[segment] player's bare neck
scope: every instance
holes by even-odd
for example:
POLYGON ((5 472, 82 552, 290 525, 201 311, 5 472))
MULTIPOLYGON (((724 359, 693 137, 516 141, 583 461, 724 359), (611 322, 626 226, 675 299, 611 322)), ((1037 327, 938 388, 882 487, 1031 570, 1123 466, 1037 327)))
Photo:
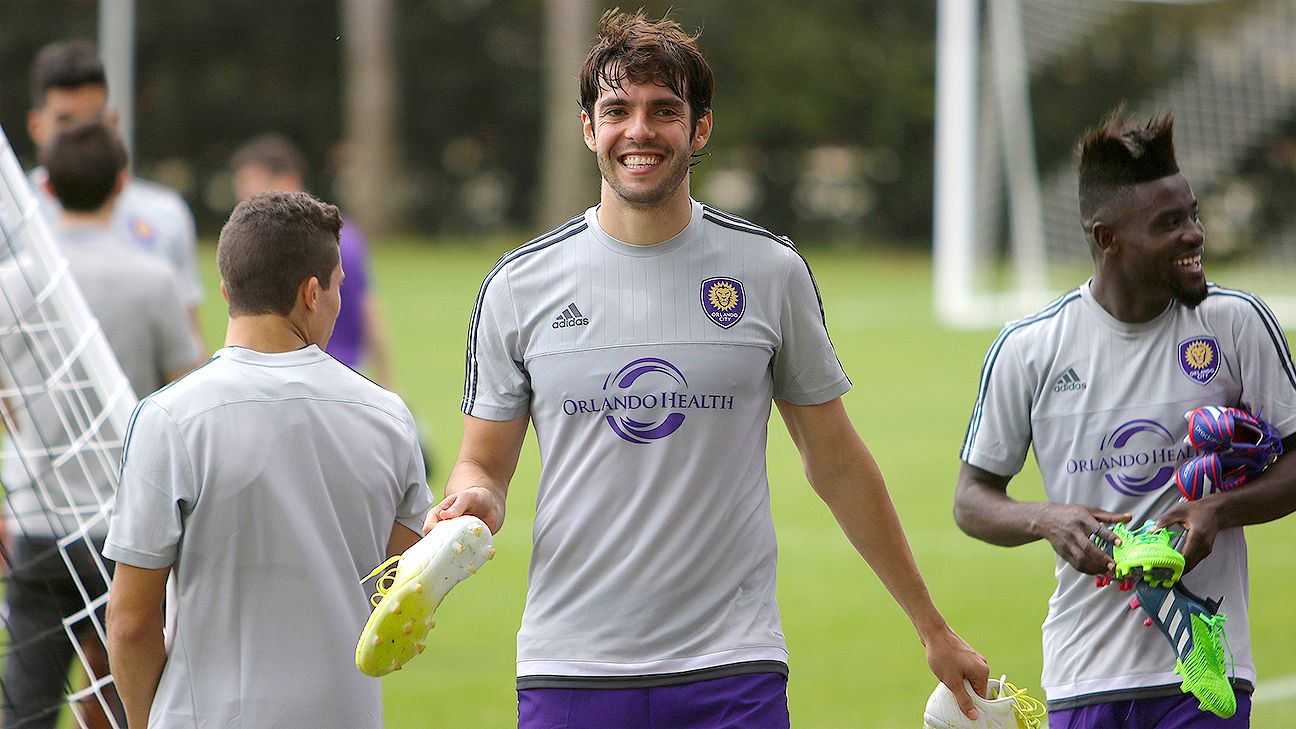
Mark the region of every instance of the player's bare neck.
POLYGON ((1142 323, 1152 320, 1164 312, 1173 298, 1164 294, 1145 291, 1138 287, 1118 284, 1113 285, 1109 278, 1102 276, 1096 272, 1090 285, 1090 292, 1096 302, 1116 320, 1130 324, 1142 323))
POLYGON ((264 353, 276 353, 300 350, 311 342, 302 328, 287 317, 274 314, 261 315, 231 316, 228 322, 225 346, 236 346, 264 353))
POLYGON ((692 207, 687 186, 681 185, 680 194, 672 195, 668 200, 656 205, 637 205, 622 199, 604 182, 598 216, 599 224, 607 234, 620 241, 633 245, 653 245, 673 238, 687 227, 692 217, 692 207))

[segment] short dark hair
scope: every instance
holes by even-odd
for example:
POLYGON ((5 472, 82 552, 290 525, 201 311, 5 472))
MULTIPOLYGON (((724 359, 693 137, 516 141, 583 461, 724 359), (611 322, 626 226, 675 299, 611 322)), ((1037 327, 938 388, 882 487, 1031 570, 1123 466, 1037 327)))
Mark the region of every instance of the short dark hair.
POLYGON ((602 86, 618 90, 627 80, 632 83, 652 83, 664 86, 689 103, 694 130, 698 120, 711 109, 714 86, 714 74, 696 42, 698 36, 686 33, 679 23, 665 16, 656 21, 649 20, 642 8, 631 15, 615 8, 605 12, 598 21, 596 43, 590 51, 580 73, 580 106, 591 118, 602 86))
POLYGON ((1176 174, 1180 171, 1176 161, 1173 137, 1173 112, 1167 111, 1141 125, 1127 123, 1123 106, 1117 106, 1100 125, 1084 132, 1078 145, 1079 165, 1079 202, 1082 219, 1088 227, 1099 208, 1115 197, 1129 191, 1134 185, 1176 174))
POLYGON ((340 262, 339 239, 342 221, 338 208, 304 192, 269 191, 256 194, 236 206, 220 233, 217 254, 218 268, 227 293, 230 316, 269 314, 289 315, 293 310, 299 285, 311 277, 316 277, 323 288, 328 289, 333 271, 340 262))
POLYGON ((281 134, 263 134, 252 139, 237 149, 231 158, 230 166, 235 171, 251 166, 260 167, 275 175, 294 173, 304 178, 308 171, 306 159, 301 150, 281 134))
POLYGON ((107 89, 107 79, 103 63, 94 44, 84 40, 69 40, 51 43, 39 51, 32 65, 30 77, 32 107, 37 108, 43 106, 47 92, 53 89, 73 89, 88 85, 100 86, 107 89))
POLYGON ((91 122, 76 126, 55 136, 39 153, 40 162, 45 167, 54 194, 65 210, 77 212, 92 212, 101 208, 111 195, 121 172, 127 168, 127 153, 119 137, 101 122, 91 122))

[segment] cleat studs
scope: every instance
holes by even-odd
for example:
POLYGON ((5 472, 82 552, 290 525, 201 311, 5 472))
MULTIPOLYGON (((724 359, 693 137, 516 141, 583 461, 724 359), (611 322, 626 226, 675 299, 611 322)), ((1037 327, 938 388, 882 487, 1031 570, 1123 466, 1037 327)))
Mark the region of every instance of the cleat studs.
POLYGON ((382 644, 383 640, 380 636, 375 635, 372 642, 374 647, 378 647, 382 644))
POLYGON ((456 541, 453 546, 453 552, 458 555, 458 554, 462 554, 466 551, 467 547, 461 541, 456 541))
POLYGON ((475 526, 470 530, 472 535, 475 537, 481 537, 484 530, 482 526, 475 526))
POLYGON ((486 556, 489 561, 495 557, 496 551, 494 547, 488 547, 486 551, 486 556))
POLYGON ((401 665, 397 659, 393 659, 391 663, 391 670, 396 671, 401 670, 401 665))
POLYGON ((401 614, 402 610, 402 607, 399 601, 395 601, 392 605, 392 612, 395 614, 401 614))
POLYGON ((1146 627, 1152 627, 1153 625, 1153 621, 1151 617, 1149 617, 1144 619, 1143 624, 1146 627))
POLYGON ((408 621, 403 627, 403 632, 407 635, 412 634, 414 625, 414 621, 408 621))
POLYGON ((422 654, 426 649, 426 642, 420 641, 415 645, 417 654, 422 654))
POLYGON ((422 583, 418 583, 415 587, 415 593, 422 594, 424 590, 424 587, 422 583))
POLYGON ((476 574, 480 568, 474 565, 470 565, 466 568, 469 574, 476 574))
POLYGON ((1141 602, 1138 597, 1130 598, 1129 605, 1129 609, 1134 610, 1141 606, 1141 602))
POLYGON ((435 618, 430 615, 425 618, 424 623, 427 628, 430 629, 434 627, 436 623, 435 618))

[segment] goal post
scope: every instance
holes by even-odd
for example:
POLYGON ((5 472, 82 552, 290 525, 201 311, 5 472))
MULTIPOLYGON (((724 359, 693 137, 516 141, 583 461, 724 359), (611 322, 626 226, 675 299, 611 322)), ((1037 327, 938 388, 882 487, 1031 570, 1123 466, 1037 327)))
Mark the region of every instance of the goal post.
POLYGON ((1290 326, 1296 319, 1296 187, 1281 183, 1296 172, 1296 3, 1273 0, 937 0, 936 159, 933 222, 933 306, 940 322, 955 328, 992 327, 1031 311, 1086 278, 1092 266, 1079 221, 1073 146, 1080 133, 1123 102, 1134 120, 1173 109, 1179 162, 1200 201, 1207 233, 1206 259, 1208 279, 1260 294, 1290 326))
MULTIPOLYGON (((99 650, 81 640, 88 635, 107 645, 102 616, 110 576, 95 542, 103 533, 116 489, 122 442, 137 399, 70 273, 67 262, 58 249, 4 133, 0 129, 0 425, 0 478, 4 484, 4 507, 10 538, 40 537, 40 543, 53 545, 40 561, 43 569, 56 569, 61 561, 83 606, 62 620, 63 633, 72 646, 87 679, 67 686, 67 701, 78 705, 97 704, 111 726, 120 728, 104 696, 112 681, 99 650)), ((26 635, 13 624, 6 610, 2 618, 8 638, 0 668, 0 693, 8 697, 29 647, 34 653, 41 635, 26 635)), ((12 588, 13 554, 3 550, 6 593, 12 588)), ((88 726, 82 711, 76 711, 77 724, 88 726)))

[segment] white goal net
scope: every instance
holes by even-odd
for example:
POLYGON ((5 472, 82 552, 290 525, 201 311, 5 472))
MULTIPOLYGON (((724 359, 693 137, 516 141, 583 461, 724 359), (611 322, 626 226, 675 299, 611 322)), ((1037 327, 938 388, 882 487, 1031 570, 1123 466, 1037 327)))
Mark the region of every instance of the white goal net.
POLYGON ((0 696, 6 709, 4 726, 17 727, 48 721, 48 714, 64 710, 62 704, 42 713, 21 702, 33 695, 32 684, 62 663, 63 693, 80 727, 122 727, 106 707, 111 678, 106 669, 103 615, 109 574, 97 548, 105 532, 107 512, 115 492, 123 436, 136 399, 53 240, 5 135, 0 129, 0 421, 0 467, 7 533, 2 550, 4 602, 0 696), (30 610, 9 605, 23 594, 26 606, 56 594, 73 609, 50 627, 30 618, 30 610))
POLYGON ((1175 111, 1177 159, 1199 199, 1206 232, 1207 279, 1259 293, 1290 326, 1296 321, 1296 65, 1296 4, 1287 0, 1159 0, 939 0, 937 146, 934 265, 936 313, 945 324, 962 327, 992 326, 1028 312, 1083 280, 1091 268, 1088 247, 1079 226, 1074 150, 1076 139, 1122 101, 1131 119, 1146 118, 1166 109, 1175 111))

